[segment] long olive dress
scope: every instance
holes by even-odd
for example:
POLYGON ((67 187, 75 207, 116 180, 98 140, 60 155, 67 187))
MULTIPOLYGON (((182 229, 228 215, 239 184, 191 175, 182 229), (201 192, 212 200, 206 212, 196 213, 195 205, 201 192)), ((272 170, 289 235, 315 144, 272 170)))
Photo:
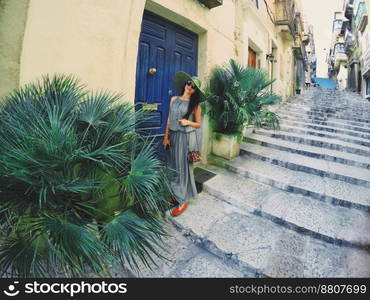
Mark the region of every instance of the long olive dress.
POLYGON ((199 139, 190 138, 190 132, 196 132, 198 136, 197 129, 190 126, 182 126, 179 122, 187 112, 188 106, 190 101, 182 100, 178 97, 172 102, 170 107, 169 124, 169 135, 170 147, 167 159, 167 164, 170 169, 170 175, 169 177, 172 190, 179 204, 183 204, 188 201, 195 198, 197 196, 197 192, 194 178, 193 165, 188 163, 188 157, 189 145, 192 150, 199 150, 199 139))

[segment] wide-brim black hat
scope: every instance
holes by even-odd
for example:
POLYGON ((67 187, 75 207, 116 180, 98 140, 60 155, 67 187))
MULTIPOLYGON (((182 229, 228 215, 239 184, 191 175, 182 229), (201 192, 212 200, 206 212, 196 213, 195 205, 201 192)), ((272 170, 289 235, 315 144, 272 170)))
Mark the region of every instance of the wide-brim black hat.
POLYGON ((205 100, 205 95, 201 88, 201 83, 200 79, 194 76, 193 77, 186 73, 187 72, 180 71, 176 73, 173 78, 173 85, 180 94, 186 82, 190 80, 191 81, 193 82, 199 91, 200 95, 200 100, 201 102, 205 100))

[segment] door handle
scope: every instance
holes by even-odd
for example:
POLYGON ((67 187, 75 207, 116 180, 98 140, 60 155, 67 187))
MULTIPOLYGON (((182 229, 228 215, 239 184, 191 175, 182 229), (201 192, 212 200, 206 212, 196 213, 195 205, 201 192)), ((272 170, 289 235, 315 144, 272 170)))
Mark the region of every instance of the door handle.
POLYGON ((157 71, 157 69, 155 68, 150 68, 148 72, 149 72, 150 75, 154 75, 157 71))

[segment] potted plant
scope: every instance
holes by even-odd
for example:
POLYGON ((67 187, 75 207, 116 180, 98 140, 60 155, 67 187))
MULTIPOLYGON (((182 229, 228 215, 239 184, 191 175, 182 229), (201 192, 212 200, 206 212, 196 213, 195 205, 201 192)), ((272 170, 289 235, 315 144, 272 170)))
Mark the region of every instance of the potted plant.
POLYGON ((274 80, 269 80, 265 72, 255 68, 243 67, 234 60, 230 60, 227 66, 217 67, 212 71, 209 87, 209 95, 207 96, 208 110, 210 117, 214 124, 214 132, 212 144, 212 150, 213 154, 229 159, 231 159, 239 155, 240 149, 240 142, 242 138, 242 133, 245 126, 264 127, 262 126, 277 128, 279 124, 278 116, 274 113, 267 110, 265 106, 277 103, 281 98, 267 90, 274 80))
POLYGON ((296 94, 298 94, 298 96, 301 92, 301 83, 299 74, 297 71, 296 78, 296 94))
POLYGON ((148 265, 154 255, 162 258, 164 246, 162 238, 167 235, 163 227, 162 214, 168 207, 169 186, 161 162, 156 156, 152 144, 135 132, 146 116, 140 111, 135 112, 131 104, 117 104, 119 96, 105 92, 90 93, 72 77, 57 75, 51 78, 47 76, 40 82, 30 84, 15 91, 1 101, 0 114, 0 274, 13 277, 74 277, 94 273, 100 276, 110 276, 109 267, 128 264, 132 267, 138 267, 138 260, 148 265))

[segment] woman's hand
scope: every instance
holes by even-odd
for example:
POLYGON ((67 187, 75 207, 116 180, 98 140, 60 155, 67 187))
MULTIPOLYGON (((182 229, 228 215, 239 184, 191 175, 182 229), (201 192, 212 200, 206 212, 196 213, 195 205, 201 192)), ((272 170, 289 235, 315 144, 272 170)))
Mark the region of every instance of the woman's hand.
POLYGON ((178 122, 183 126, 188 126, 189 125, 189 121, 186 119, 182 119, 178 122))
POLYGON ((163 142, 162 143, 165 149, 170 146, 170 144, 169 140, 167 136, 164 136, 163 142))

